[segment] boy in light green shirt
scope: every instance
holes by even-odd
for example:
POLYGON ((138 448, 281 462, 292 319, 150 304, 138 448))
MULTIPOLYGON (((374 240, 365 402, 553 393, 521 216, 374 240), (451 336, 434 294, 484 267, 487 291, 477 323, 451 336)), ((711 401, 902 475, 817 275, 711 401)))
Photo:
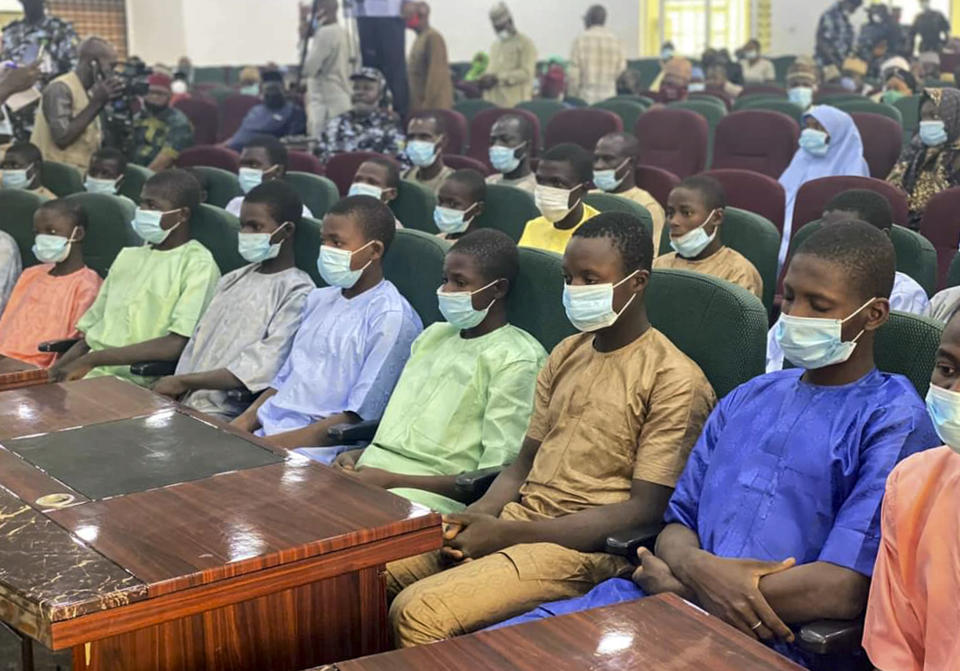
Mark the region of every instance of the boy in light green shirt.
POLYGON ((154 381, 132 375, 129 366, 140 361, 177 361, 214 293, 220 277, 218 268, 210 252, 191 237, 189 220, 200 203, 200 185, 192 175, 181 169, 157 173, 145 183, 132 227, 147 244, 139 247, 124 248, 113 263, 95 302, 77 323, 77 329, 84 335, 49 372, 54 382, 113 375, 146 387, 154 381))
POLYGON ((531 335, 508 323, 506 300, 518 272, 517 246, 502 232, 486 229, 466 234, 450 250, 445 259, 443 284, 438 291, 439 306, 447 321, 429 326, 413 344, 411 355, 390 400, 372 445, 363 450, 344 453, 335 463, 356 477, 444 513, 460 511, 465 505, 456 499, 455 479, 460 473, 508 464, 516 458, 532 412, 536 377, 546 358, 545 350, 531 335))

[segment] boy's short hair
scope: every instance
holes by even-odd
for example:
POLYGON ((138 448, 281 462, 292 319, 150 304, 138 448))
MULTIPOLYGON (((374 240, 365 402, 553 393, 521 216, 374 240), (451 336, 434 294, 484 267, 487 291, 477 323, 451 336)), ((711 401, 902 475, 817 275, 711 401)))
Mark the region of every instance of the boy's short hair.
POLYGON ((591 154, 578 145, 571 143, 563 143, 553 147, 545 152, 541 157, 541 161, 567 162, 571 164, 575 175, 579 182, 584 183, 592 181, 593 177, 593 158, 591 154))
POLYGON ((437 130, 437 134, 441 135, 446 133, 446 124, 443 116, 435 112, 429 111, 415 113, 410 117, 410 121, 419 120, 433 121, 437 130))
POLYGON ((620 254, 625 272, 629 273, 638 270, 651 270, 653 258, 653 247, 652 236, 642 224, 640 219, 629 213, 617 212, 604 212, 586 222, 573 232, 572 237, 589 239, 600 238, 608 238, 620 254))
POLYGON ((517 121, 520 135, 528 142, 534 141, 534 128, 533 124, 527 116, 515 113, 509 113, 503 115, 496 120, 494 125, 503 121, 517 121))
POLYGON ((864 221, 881 230, 891 230, 893 223, 893 212, 888 199, 876 192, 864 189, 853 189, 841 193, 834 197, 824 208, 823 212, 840 211, 854 213, 857 219, 864 221))
POLYGON ((197 178, 191 173, 182 169, 173 169, 156 173, 146 181, 144 188, 149 187, 157 190, 173 204, 175 208, 189 207, 193 213, 198 209, 201 201, 201 186, 197 178))
POLYGON ((29 142, 17 142, 10 146, 6 151, 4 156, 14 154, 23 158, 25 162, 32 164, 38 162, 42 163, 42 154, 37 146, 29 142))
POLYGON ((384 255, 389 249, 395 236, 396 226, 395 218, 391 210, 378 199, 368 196, 349 196, 340 200, 329 210, 328 214, 347 216, 351 217, 359 224, 364 235, 369 240, 379 240, 384 246, 384 255))
POLYGON ((894 247, 889 237, 872 225, 862 221, 851 219, 820 228, 802 243, 793 256, 806 254, 835 263, 843 267, 848 285, 853 287, 863 301, 879 297, 889 297, 894 286, 896 260, 894 247))
POLYGON ((80 204, 75 202, 69 201, 61 198, 53 200, 46 201, 39 206, 38 210, 48 211, 63 216, 71 218, 75 226, 81 227, 86 230, 89 225, 89 220, 86 212, 80 204))
POLYGON ((399 188, 401 177, 399 168, 396 162, 386 157, 375 156, 364 160, 363 163, 371 163, 383 167, 387 173, 387 188, 399 188))
POLYGON ((272 164, 281 166, 286 170, 288 163, 288 151, 285 145, 274 136, 261 134, 253 136, 245 145, 243 149, 254 148, 261 148, 265 150, 272 164))
POLYGON ((298 226, 302 221, 303 202, 299 195, 291 186, 280 180, 268 180, 253 188, 244 198, 244 203, 266 205, 272 219, 280 223, 291 222, 298 226))
POLYGON ((95 152, 91 158, 91 164, 95 161, 115 161, 119 167, 119 171, 122 175, 126 170, 128 163, 127 159, 123 152, 113 147, 103 147, 95 152))
POLYGON ((700 194, 707 209, 711 211, 725 209, 727 205, 725 192, 720 182, 710 177, 702 176, 694 176, 686 178, 682 181, 678 188, 683 188, 700 194))
POLYGON ((448 253, 459 253, 470 256, 476 259, 483 274, 484 279, 490 282, 503 278, 509 280, 511 291, 519 270, 518 250, 515 242, 503 232, 493 229, 479 229, 463 236, 451 247, 448 253))
POLYGON ((469 169, 462 169, 454 172, 447 177, 447 180, 454 181, 464 185, 468 190, 470 198, 475 202, 482 202, 486 200, 486 182, 484 176, 475 170, 469 169))

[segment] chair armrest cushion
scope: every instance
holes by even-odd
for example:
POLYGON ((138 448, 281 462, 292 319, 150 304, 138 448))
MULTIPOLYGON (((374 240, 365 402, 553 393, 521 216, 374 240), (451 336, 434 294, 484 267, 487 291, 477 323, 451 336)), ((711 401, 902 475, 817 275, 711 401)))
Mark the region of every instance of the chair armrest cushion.
POLYGON ((498 466, 460 474, 455 481, 455 486, 458 493, 458 500, 465 502, 472 502, 477 500, 483 496, 503 469, 503 467, 498 466))
POLYGON ((610 554, 622 556, 632 561, 636 561, 637 551, 641 546, 653 551, 657 537, 664 527, 663 523, 659 523, 631 528, 613 534, 607 538, 605 551, 610 554))
POLYGON ((800 648, 808 652, 821 655, 834 654, 852 654, 860 650, 864 627, 864 619, 860 618, 856 620, 821 620, 809 623, 802 627, 798 639, 798 644, 800 648))
POLYGON ((146 361, 134 363, 130 367, 130 372, 134 375, 145 377, 162 377, 172 375, 176 372, 177 361, 146 361))
POLYGON ((330 439, 341 445, 357 443, 372 440, 379 426, 379 420, 368 420, 353 424, 347 423, 336 425, 328 429, 328 435, 330 439))
POLYGON ((41 342, 38 347, 38 351, 48 353, 53 353, 62 354, 66 352, 81 339, 67 339, 41 342))

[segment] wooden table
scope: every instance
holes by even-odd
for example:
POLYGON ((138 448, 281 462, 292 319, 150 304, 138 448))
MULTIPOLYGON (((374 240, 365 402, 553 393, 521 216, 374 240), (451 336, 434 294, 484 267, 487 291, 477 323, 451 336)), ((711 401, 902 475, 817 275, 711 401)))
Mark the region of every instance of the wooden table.
POLYGON ((0 391, 47 383, 47 371, 36 366, 11 358, 0 356, 0 391))
POLYGON ((388 644, 383 565, 440 546, 440 517, 422 507, 221 425, 125 382, 106 378, 0 392, 0 620, 53 649, 72 648, 74 671, 293 670, 385 650, 388 644))
POLYGON ((715 618, 711 617, 674 595, 661 595, 608 607, 460 637, 435 644, 386 653, 324 667, 321 671, 504 671, 583 671, 669 670, 674 671, 804 671, 799 666, 715 618))

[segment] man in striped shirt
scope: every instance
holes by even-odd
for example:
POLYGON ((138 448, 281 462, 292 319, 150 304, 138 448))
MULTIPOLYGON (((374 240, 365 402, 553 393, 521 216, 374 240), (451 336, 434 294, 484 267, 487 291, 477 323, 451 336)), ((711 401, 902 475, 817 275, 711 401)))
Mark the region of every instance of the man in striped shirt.
POLYGON ((627 67, 625 48, 617 36, 605 27, 607 12, 603 6, 593 5, 587 12, 584 18, 586 30, 574 40, 570 58, 568 95, 580 97, 591 105, 616 95, 616 79, 627 67))

